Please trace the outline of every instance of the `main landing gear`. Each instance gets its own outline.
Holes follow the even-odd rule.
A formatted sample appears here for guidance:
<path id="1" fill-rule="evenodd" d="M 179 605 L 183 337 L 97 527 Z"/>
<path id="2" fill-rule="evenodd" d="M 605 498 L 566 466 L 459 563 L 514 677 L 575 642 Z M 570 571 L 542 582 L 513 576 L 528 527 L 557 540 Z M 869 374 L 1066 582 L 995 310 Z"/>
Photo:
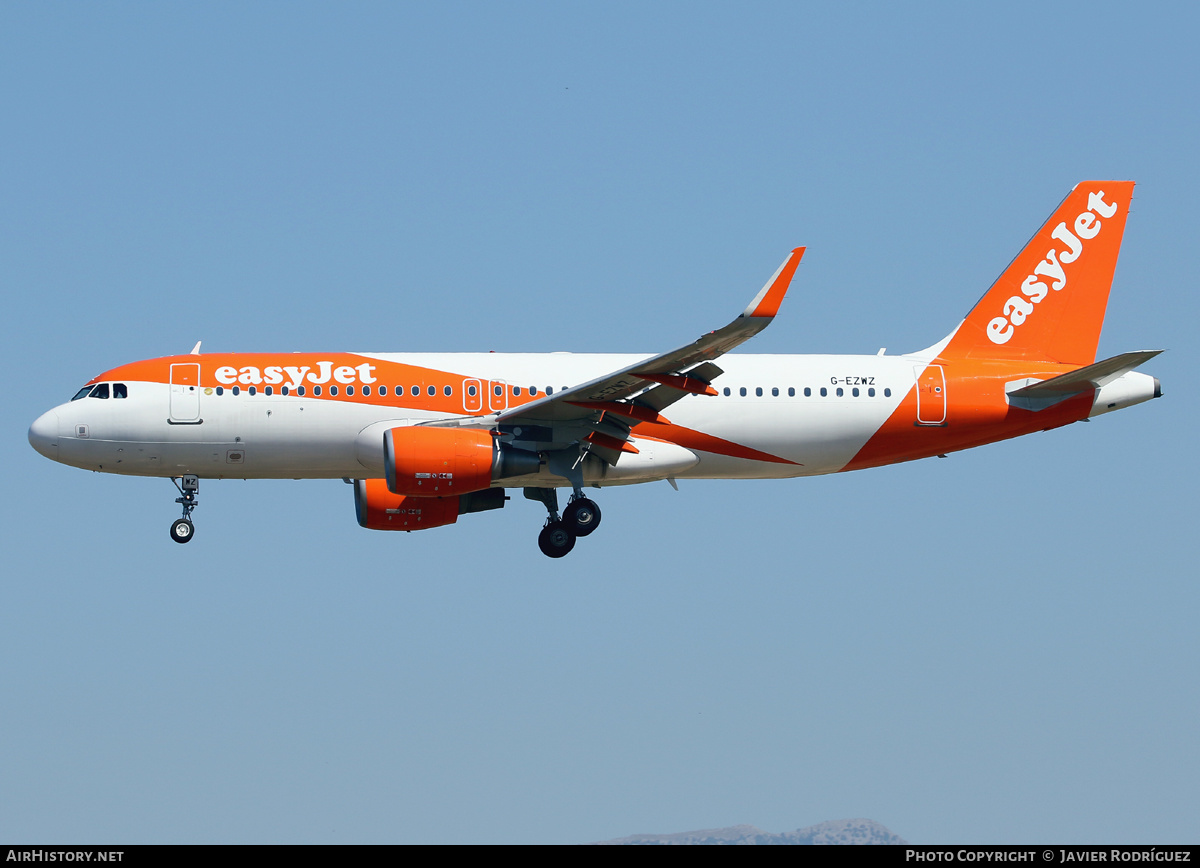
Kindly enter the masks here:
<path id="1" fill-rule="evenodd" d="M 576 537 L 561 520 L 548 520 L 538 538 L 538 546 L 544 554 L 552 558 L 559 558 L 564 556 L 572 550 L 575 544 Z"/>
<path id="2" fill-rule="evenodd" d="M 574 531 L 575 536 L 580 537 L 588 536 L 599 526 L 601 519 L 601 510 L 595 502 L 588 498 L 581 495 L 574 495 L 563 513 L 562 522 Z"/>
<path id="3" fill-rule="evenodd" d="M 192 512 L 198 504 L 198 477 L 194 475 L 184 475 L 181 481 L 171 478 L 181 496 L 174 501 L 182 505 L 183 516 L 171 525 L 170 536 L 177 543 L 185 543 L 190 541 L 194 534 L 194 527 L 191 518 Z"/>
<path id="4" fill-rule="evenodd" d="M 598 505 L 578 491 L 574 494 L 560 518 L 557 505 L 557 490 L 552 488 L 525 488 L 525 496 L 530 499 L 539 500 L 546 506 L 549 516 L 538 538 L 539 549 L 550 558 L 561 558 L 573 549 L 577 538 L 588 536 L 600 525 L 601 511 Z"/>

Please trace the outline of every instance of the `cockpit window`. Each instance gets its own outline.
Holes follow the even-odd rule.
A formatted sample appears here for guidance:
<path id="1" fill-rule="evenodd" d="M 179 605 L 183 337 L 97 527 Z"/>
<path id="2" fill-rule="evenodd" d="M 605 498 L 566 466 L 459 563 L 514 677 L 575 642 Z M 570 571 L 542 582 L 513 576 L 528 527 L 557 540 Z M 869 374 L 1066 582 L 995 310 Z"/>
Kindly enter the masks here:
<path id="1" fill-rule="evenodd" d="M 106 399 L 110 398 L 110 384 L 102 383 L 94 386 L 86 386 L 81 389 L 72 397 L 71 402 L 87 397 Z M 112 383 L 111 388 L 111 397 L 117 399 L 123 399 L 128 397 L 127 386 L 123 383 Z"/>

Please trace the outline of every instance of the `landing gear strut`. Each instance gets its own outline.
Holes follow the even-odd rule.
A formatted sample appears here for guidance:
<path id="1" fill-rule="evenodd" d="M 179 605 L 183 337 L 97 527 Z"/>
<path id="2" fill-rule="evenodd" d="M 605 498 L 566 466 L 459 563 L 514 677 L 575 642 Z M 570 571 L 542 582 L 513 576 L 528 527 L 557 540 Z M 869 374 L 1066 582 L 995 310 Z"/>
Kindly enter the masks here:
<path id="1" fill-rule="evenodd" d="M 172 477 L 172 481 L 181 495 L 175 502 L 182 505 L 183 516 L 171 525 L 170 536 L 177 543 L 185 543 L 190 541 L 194 534 L 194 528 L 191 518 L 192 512 L 198 504 L 198 477 L 194 475 L 183 475 L 181 482 Z"/>

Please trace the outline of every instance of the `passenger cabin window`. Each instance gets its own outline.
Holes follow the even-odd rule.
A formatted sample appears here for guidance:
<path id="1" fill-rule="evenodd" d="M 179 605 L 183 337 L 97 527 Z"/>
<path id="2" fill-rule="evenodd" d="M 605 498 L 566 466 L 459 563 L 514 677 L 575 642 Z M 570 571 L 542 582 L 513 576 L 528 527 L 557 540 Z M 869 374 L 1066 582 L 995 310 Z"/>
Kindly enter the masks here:
<path id="1" fill-rule="evenodd" d="M 415 385 L 411 387 L 410 392 L 411 396 L 416 397 L 420 396 L 420 387 Z"/>

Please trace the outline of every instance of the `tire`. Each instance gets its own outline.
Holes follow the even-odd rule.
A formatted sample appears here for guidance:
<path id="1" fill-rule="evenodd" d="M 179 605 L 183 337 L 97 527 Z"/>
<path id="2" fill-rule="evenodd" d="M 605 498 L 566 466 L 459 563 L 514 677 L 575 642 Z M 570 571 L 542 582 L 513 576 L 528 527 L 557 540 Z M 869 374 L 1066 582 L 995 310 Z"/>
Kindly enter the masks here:
<path id="1" fill-rule="evenodd" d="M 574 534 L 578 537 L 584 537 L 595 531 L 601 522 L 601 510 L 595 502 L 587 498 L 578 498 L 570 503 L 564 511 L 563 518 L 563 523 L 573 530 Z"/>
<path id="2" fill-rule="evenodd" d="M 189 542 L 192 538 L 194 534 L 194 528 L 193 524 L 190 520 L 181 518 L 173 523 L 170 530 L 170 536 L 175 542 L 183 544 Z"/>
<path id="3" fill-rule="evenodd" d="M 576 536 L 563 521 L 548 523 L 539 534 L 538 543 L 539 547 L 544 554 L 552 558 L 561 558 L 570 552 L 575 544 Z"/>

